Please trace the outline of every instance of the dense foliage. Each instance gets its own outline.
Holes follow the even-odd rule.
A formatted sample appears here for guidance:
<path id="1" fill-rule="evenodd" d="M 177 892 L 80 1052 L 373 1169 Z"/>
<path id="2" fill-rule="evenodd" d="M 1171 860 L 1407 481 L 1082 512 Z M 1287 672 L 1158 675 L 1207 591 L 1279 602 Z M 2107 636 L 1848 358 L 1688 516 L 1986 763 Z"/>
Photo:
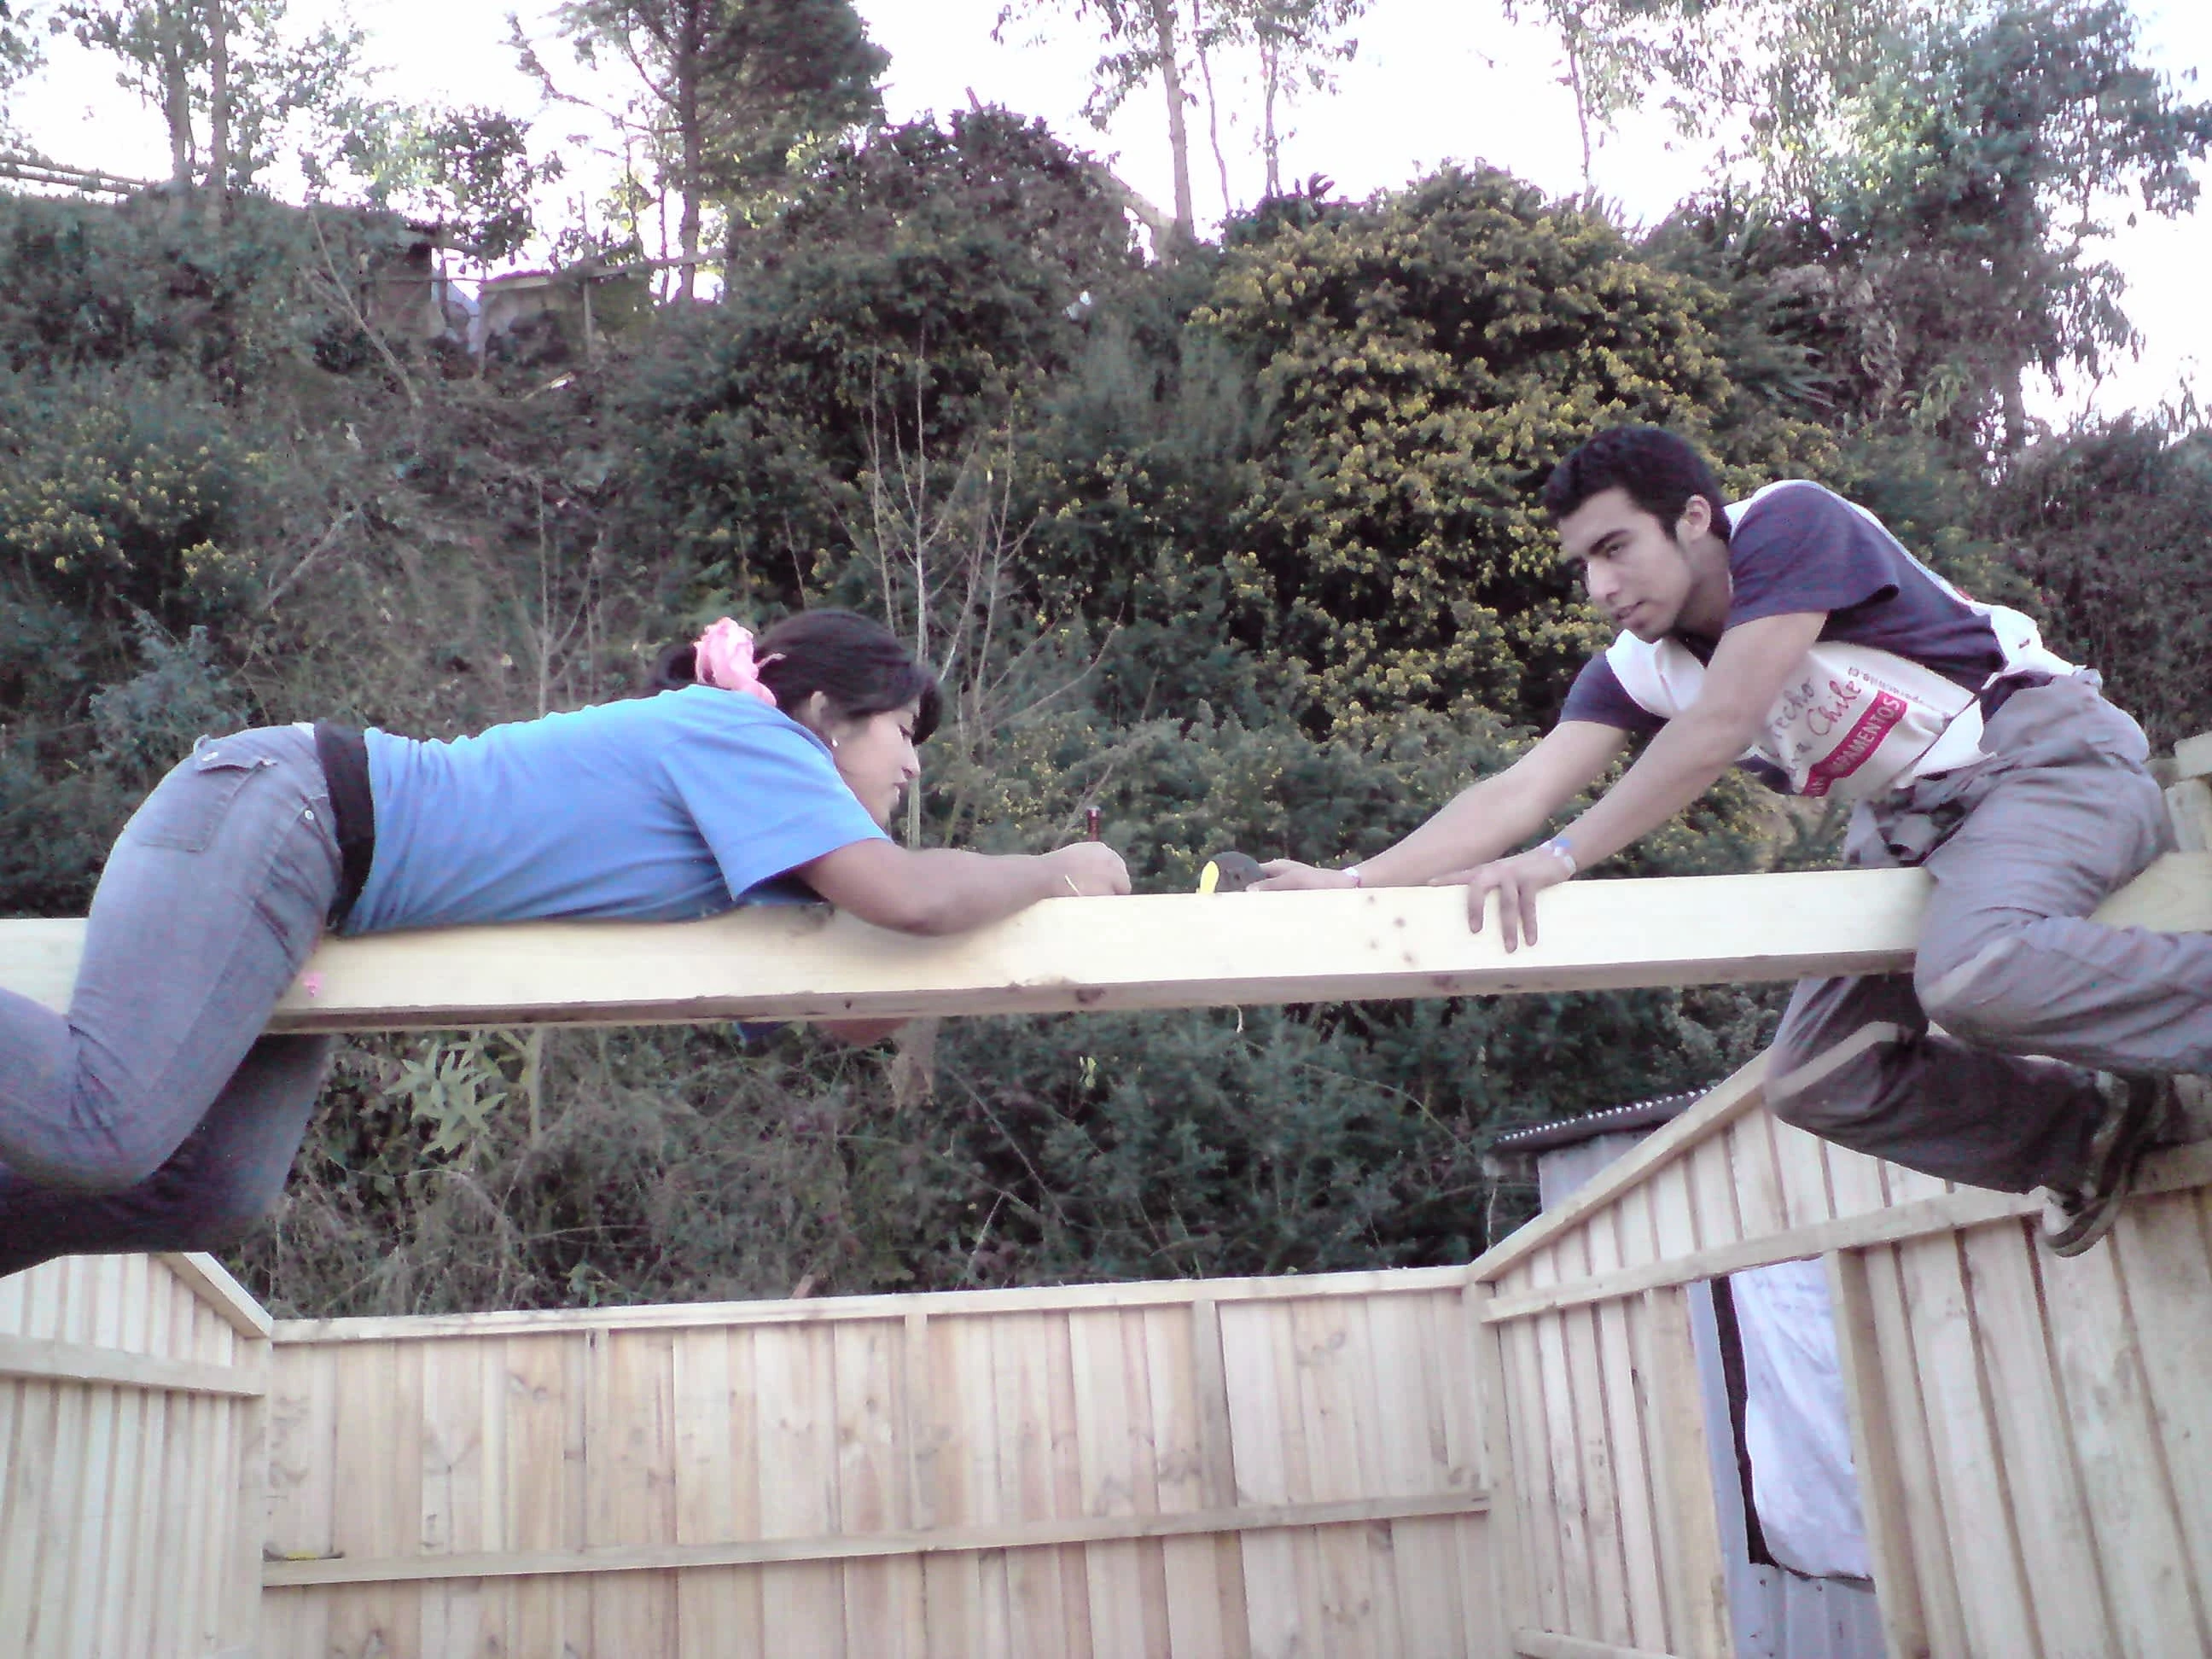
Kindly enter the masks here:
<path id="1" fill-rule="evenodd" d="M 945 672 L 951 704 L 907 833 L 995 848 L 1046 847 L 1097 803 L 1144 890 L 1181 890 L 1215 847 L 1328 859 L 1376 850 L 1530 740 L 1598 633 L 1557 565 L 1530 495 L 1553 459 L 1602 423 L 1649 417 L 1698 433 L 1737 484 L 1802 471 L 1853 488 L 1946 568 L 2034 605 L 2169 738 L 2212 725 L 2197 638 L 2166 618 L 2203 614 L 2212 486 L 2203 437 L 2181 416 L 2038 446 L 1995 483 L 1939 431 L 1886 422 L 1839 363 L 1833 323 L 1799 272 L 1828 255 L 1764 210 L 1709 202 L 1639 243 L 1601 213 L 1491 172 L 1450 169 L 1371 201 L 1276 200 L 1166 264 L 1145 257 L 1100 169 L 1034 125 L 988 110 L 834 145 L 809 160 L 784 204 L 732 246 L 722 299 L 641 318 L 593 351 L 559 332 L 475 360 L 383 329 L 369 297 L 402 239 L 393 221 L 240 200 L 223 224 L 161 209 L 0 200 L 0 902 L 19 914 L 81 910 L 106 843 L 138 792 L 203 729 L 330 714 L 434 736 L 626 693 L 658 644 L 729 608 L 757 619 L 830 599 L 884 614 Z M 320 1314 L 1463 1261 L 1528 1206 L 1480 1169 L 1499 1127 L 1700 1083 L 1753 1053 L 1773 1016 L 1771 993 L 1729 991 L 926 1024 L 881 1052 L 840 1050 L 803 1031 L 481 1033 L 346 1048 L 281 1210 L 239 1260 L 272 1306 Z M 1624 872 L 1736 870 L 1825 857 L 1832 824 L 1776 812 L 1733 783 L 1619 864 Z"/>

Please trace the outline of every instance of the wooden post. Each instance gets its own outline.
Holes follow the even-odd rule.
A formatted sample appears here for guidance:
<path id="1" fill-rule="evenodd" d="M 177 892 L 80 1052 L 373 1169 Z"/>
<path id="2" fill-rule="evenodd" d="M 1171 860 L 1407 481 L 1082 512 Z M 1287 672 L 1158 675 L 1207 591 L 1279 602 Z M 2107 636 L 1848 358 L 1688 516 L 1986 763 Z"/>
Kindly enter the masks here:
<path id="1" fill-rule="evenodd" d="M 1473 1281 L 1463 1289 L 1462 1304 L 1474 1357 L 1474 1374 L 1491 1513 L 1486 1534 L 1491 1549 L 1492 1619 L 1488 1622 L 1499 1654 L 1511 1653 L 1513 1632 L 1540 1625 L 1534 1589 L 1528 1578 L 1522 1530 L 1527 1522 L 1513 1461 L 1503 1342 L 1505 1326 L 1484 1322 L 1483 1314 L 1494 1295 L 1493 1285 Z"/>
<path id="2" fill-rule="evenodd" d="M 1668 1286 L 1645 1292 L 1638 1369 L 1646 1378 L 1652 1399 L 1654 1470 L 1662 1528 L 1672 1540 L 1671 1555 L 1682 1629 L 1671 1632 L 1670 1648 L 1686 1659 L 1734 1659 L 1726 1578 L 1702 1397 L 1692 1340 L 1687 1286 Z"/>
<path id="3" fill-rule="evenodd" d="M 1930 1646 L 1911 1540 L 1909 1513 L 1893 1426 L 1864 1255 L 1856 1250 L 1837 1250 L 1824 1256 L 1835 1320 L 1839 1367 L 1846 1396 L 1854 1464 L 1858 1474 L 1863 1520 L 1872 1563 L 1875 1591 L 1890 1659 L 1929 1659 Z"/>

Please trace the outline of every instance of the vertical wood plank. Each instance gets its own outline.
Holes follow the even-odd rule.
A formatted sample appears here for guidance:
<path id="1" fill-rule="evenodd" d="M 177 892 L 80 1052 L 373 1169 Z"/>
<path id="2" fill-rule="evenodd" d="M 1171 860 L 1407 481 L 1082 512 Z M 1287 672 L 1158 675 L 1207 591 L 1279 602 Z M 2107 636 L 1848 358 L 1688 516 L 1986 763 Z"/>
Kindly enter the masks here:
<path id="1" fill-rule="evenodd" d="M 1704 1407 L 1692 1337 L 1687 1288 L 1668 1287 L 1645 1292 L 1636 1333 L 1641 1339 L 1640 1369 L 1648 1381 L 1655 1430 L 1651 1438 L 1677 1589 L 1672 1601 L 1681 1622 L 1672 1632 L 1673 1650 L 1686 1659 L 1722 1659 L 1731 1651 L 1729 1606 Z"/>
<path id="2" fill-rule="evenodd" d="M 2068 1413 L 2122 1654 L 2131 1659 L 2208 1650 L 2151 1407 L 2141 1339 L 2109 1238 L 2104 1244 L 2071 1260 L 2045 1256 L 2039 1261 Z M 2206 1501 L 2202 1492 L 2188 1494 L 2191 1503 Z"/>
<path id="3" fill-rule="evenodd" d="M 1947 1234 L 1905 1242 L 1897 1251 L 1934 1455 L 1934 1470 L 1946 1515 L 1952 1517 L 1954 1552 L 1971 1547 L 1974 1570 L 1961 1576 L 1958 1590 L 1972 1651 L 2032 1656 L 2042 1652 L 2021 1565 L 2017 1532 L 1991 1430 L 1973 1314 L 1965 1285 L 1957 1236 Z"/>
<path id="4" fill-rule="evenodd" d="M 1836 1325 L 1839 1370 L 1846 1397 L 1854 1464 L 1858 1475 L 1862 1513 L 1887 1646 L 1891 1659 L 1930 1659 L 1931 1651 L 1911 1537 L 1913 1522 L 1900 1464 L 1900 1446 L 1893 1419 L 1864 1256 L 1856 1252 L 1832 1252 L 1824 1257 Z"/>
<path id="5" fill-rule="evenodd" d="M 1461 1294 L 1472 1345 L 1473 1382 L 1480 1409 L 1485 1463 L 1489 1471 L 1490 1522 L 1488 1539 L 1492 1555 L 1492 1581 L 1487 1591 L 1492 1617 L 1468 1632 L 1486 1638 L 1489 1650 L 1504 1653 L 1513 1629 L 1539 1626 L 1542 1616 L 1532 1574 L 1528 1508 L 1522 1486 L 1527 1466 L 1512 1420 L 1521 1401 L 1509 1388 L 1508 1335 L 1515 1325 L 1485 1323 L 1483 1316 L 1495 1296 L 1492 1285 L 1471 1281 Z M 1464 1589 L 1470 1602 L 1482 1588 L 1470 1582 Z"/>
<path id="6" fill-rule="evenodd" d="M 1541 1454 L 1550 1467 L 1551 1524 L 1557 1538 L 1563 1607 L 1560 1632 L 1589 1639 L 1597 1638 L 1588 1508 L 1561 1315 L 1549 1312 L 1530 1320 L 1535 1334 L 1536 1379 L 1543 1402 Z M 1556 1248 L 1531 1258 L 1531 1288 L 1541 1288 L 1558 1282 L 1561 1269 Z"/>
<path id="7" fill-rule="evenodd" d="M 674 1542 L 673 1334 L 667 1331 L 592 1331 L 586 1431 L 588 1468 L 586 1518 L 587 1548 L 664 1544 Z M 677 1602 L 672 1575 L 662 1571 L 597 1575 L 591 1584 L 593 1640 L 602 1651 L 655 1656 L 673 1651 Z"/>
<path id="8" fill-rule="evenodd" d="M 353 1346 L 333 1357 L 336 1368 L 336 1490 L 342 1497 L 333 1518 L 333 1547 L 349 1558 L 412 1557 L 418 1548 L 422 1509 L 422 1344 L 378 1340 Z M 330 1599 L 330 1643 L 339 1649 L 419 1651 L 421 1601 L 414 1586 L 373 1587 Z"/>
<path id="9" fill-rule="evenodd" d="M 1816 1224 L 1833 1218 L 1838 1212 L 1828 1185 L 1828 1169 L 1820 1141 L 1808 1132 L 1778 1120 L 1763 1111 L 1758 1115 L 1769 1127 L 1777 1163 L 1786 1224 L 1793 1229 Z"/>
<path id="10" fill-rule="evenodd" d="M 2089 1520 L 2049 1349 L 2033 1252 L 2037 1248 L 2021 1224 L 1977 1228 L 1960 1236 L 1990 1407 L 2033 1610 L 2045 1650 L 2055 1656 L 2111 1652 L 2115 1647 Z"/>
<path id="11" fill-rule="evenodd" d="M 518 1551 L 581 1550 L 586 1543 L 586 1347 L 583 1333 L 507 1337 L 504 1343 L 507 1468 L 503 1482 L 506 1534 Z M 502 1588 L 511 1644 L 515 1654 L 560 1654 L 586 1649 L 590 1642 L 589 1588 L 570 1577 L 547 1577 L 518 1580 Z"/>
<path id="12" fill-rule="evenodd" d="M 2131 1201 L 2112 1237 L 2136 1328 L 2148 1337 L 2139 1346 L 2153 1413 L 2178 1510 L 2191 1583 L 2203 1617 L 2206 1595 L 2212 1595 L 2212 1189 L 2203 1188 Z"/>
<path id="13" fill-rule="evenodd" d="M 1789 1224 L 1771 1117 L 1762 1109 L 1737 1120 L 1723 1133 L 1742 1237 L 1764 1237 L 1781 1233 Z"/>
<path id="14" fill-rule="evenodd" d="M 852 1536 L 908 1530 L 913 1524 L 906 1429 L 903 1326 L 890 1321 L 841 1322 L 832 1327 L 839 1450 L 839 1508 L 844 1530 Z M 910 1556 L 848 1563 L 842 1573 L 846 1650 L 873 1659 L 922 1659 L 926 1635 L 924 1587 L 921 1564 Z"/>
<path id="15" fill-rule="evenodd" d="M 1308 1499 L 1319 1502 L 1358 1497 L 1373 1492 L 1369 1436 L 1363 1434 L 1362 1407 L 1374 1399 L 1375 1385 L 1369 1363 L 1364 1302 L 1356 1297 L 1316 1297 L 1291 1304 L 1301 1419 L 1309 1461 Z M 1384 1637 L 1369 1542 L 1358 1528 L 1336 1527 L 1317 1529 L 1311 1541 L 1321 1567 L 1321 1604 L 1328 1648 L 1351 1659 L 1376 1659 Z"/>
<path id="16" fill-rule="evenodd" d="M 1615 1298 L 1592 1308 L 1609 1449 L 1613 1456 L 1627 1620 L 1620 1644 L 1660 1652 L 1666 1641 L 1664 1597 L 1653 1506 L 1655 1484 L 1643 1432 L 1643 1417 L 1637 1398 L 1638 1382 L 1626 1306 Z M 1602 1276 L 1621 1267 L 1616 1228 L 1593 1226 L 1589 1236 L 1591 1271 Z"/>
<path id="17" fill-rule="evenodd" d="M 1054 1483 L 1052 1395 L 1048 1360 L 1048 1316 L 1040 1312 L 1003 1315 L 991 1321 L 994 1405 L 1002 1438 L 997 1486 L 1001 1515 L 1010 1522 L 1035 1522 L 1059 1518 Z M 1060 1553 L 1052 1549 L 1012 1552 L 1007 1562 L 1008 1643 L 1017 1654 L 1062 1652 L 1066 1642 L 1068 1612 L 1063 1599 Z"/>
<path id="18" fill-rule="evenodd" d="M 677 1333 L 672 1355 L 678 1438 L 675 1523 L 678 1543 L 703 1544 L 759 1537 L 759 1491 L 753 1463 L 750 1335 L 714 1327 Z M 763 1659 L 759 1572 L 741 1567 L 687 1571 L 678 1577 L 677 1590 L 678 1652 L 685 1659 Z M 747 1364 L 742 1385 L 733 1361 L 733 1346 L 741 1342 Z"/>
<path id="19" fill-rule="evenodd" d="M 1898 1466 L 1911 1518 L 1910 1537 L 1929 1645 L 1941 1659 L 1968 1651 L 1952 1547 L 1951 1526 L 1934 1468 L 1936 1456 L 1929 1429 L 1929 1410 L 1895 1247 L 1865 1251 L 1868 1287 L 1891 1427 L 1898 1446 Z"/>
<path id="20" fill-rule="evenodd" d="M 1838 1218 L 1870 1212 L 1887 1206 L 1889 1200 L 1883 1176 L 1884 1167 L 1880 1160 L 1840 1146 L 1820 1142 L 1821 1157 L 1828 1174 L 1828 1183 L 1836 1214 Z"/>
<path id="21" fill-rule="evenodd" d="M 768 1539 L 837 1532 L 833 1362 L 827 1328 L 809 1325 L 762 1326 L 753 1329 L 762 1535 Z M 840 1659 L 845 1652 L 836 1567 L 819 1562 L 779 1565 L 762 1570 L 764 1645 L 770 1654 L 804 1653 Z"/>

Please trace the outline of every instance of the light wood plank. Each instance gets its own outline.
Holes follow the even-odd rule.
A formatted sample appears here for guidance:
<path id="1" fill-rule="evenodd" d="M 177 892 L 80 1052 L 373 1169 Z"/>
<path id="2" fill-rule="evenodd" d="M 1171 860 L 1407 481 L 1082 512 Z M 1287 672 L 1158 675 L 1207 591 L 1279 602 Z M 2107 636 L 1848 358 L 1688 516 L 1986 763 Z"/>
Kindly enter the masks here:
<path id="1" fill-rule="evenodd" d="M 1900 1444 L 1883 1371 L 1884 1361 L 1863 1254 L 1832 1251 L 1824 1258 L 1835 1322 L 1839 1373 L 1844 1385 L 1862 1513 L 1887 1646 L 1891 1659 L 1929 1659 L 1931 1652 L 1912 1543 L 1913 1518 L 1900 1466 Z"/>
<path id="2" fill-rule="evenodd" d="M 1632 1645 L 1660 1646 L 1666 1639 L 1665 1608 L 1653 1504 L 1655 1486 L 1637 1399 L 1637 1375 L 1626 1307 L 1616 1301 L 1594 1308 L 1608 1442 L 1615 1469 L 1621 1549 L 1625 1566 L 1628 1626 L 1620 1638 Z M 1589 1235 L 1591 1271 L 1601 1275 L 1617 1271 L 1620 1264 L 1616 1231 L 1593 1224 Z"/>
<path id="3" fill-rule="evenodd" d="M 2033 1195 L 1964 1189 L 1790 1231 L 1667 1256 L 1648 1267 L 1581 1279 L 1517 1297 L 1498 1298 L 1485 1314 L 1492 1322 L 1527 1318 L 1600 1301 L 1618 1299 L 1656 1288 L 1676 1285 L 1833 1251 L 1951 1235 L 1970 1228 L 2009 1222 L 2036 1212 L 2039 1202 Z"/>
<path id="4" fill-rule="evenodd" d="M 2176 744 L 2173 756 L 2175 776 L 2186 779 L 2212 775 L 2212 733 L 2203 733 L 2184 739 Z"/>
<path id="5" fill-rule="evenodd" d="M 1973 1569 L 1961 1576 L 1959 1590 L 1971 1651 L 2034 1656 L 2042 1652 L 2029 1613 L 2029 1592 L 2022 1572 L 2017 1534 L 1990 1423 L 1990 1403 L 1981 1367 L 1976 1316 L 1965 1285 L 1958 1237 L 1942 1237 L 1914 1240 L 1899 1246 L 1898 1261 L 1912 1329 L 1938 1487 L 1951 1525 L 1954 1556 L 1971 1551 Z"/>
<path id="6" fill-rule="evenodd" d="M 982 1291 L 629 1306 L 616 1308 L 276 1322 L 270 1338 L 281 1347 L 369 1341 L 410 1342 L 545 1333 L 825 1324 L 854 1320 L 907 1319 L 1192 1304 L 1201 1298 L 1218 1304 L 1295 1301 L 1328 1297 L 1419 1296 L 1437 1290 L 1456 1290 L 1471 1277 L 1467 1266 L 1208 1280 L 1165 1280 Z"/>
<path id="7" fill-rule="evenodd" d="M 1988 1404 L 2001 1455 L 2005 1492 L 2043 1651 L 2057 1655 L 2109 1653 L 2113 1646 L 2090 1526 L 2051 1361 L 2034 1254 L 2038 1248 L 2024 1227 L 1977 1229 L 1959 1241 L 1971 1288 L 1974 1335 L 1987 1380 Z M 1978 1528 L 1986 1540 L 1991 1522 Z"/>
<path id="8" fill-rule="evenodd" d="M 1540 943 L 1507 954 L 1494 927 L 1471 933 L 1458 895 L 1443 890 L 1409 889 L 1046 901 L 1000 923 L 948 939 L 892 934 L 820 907 L 758 907 L 687 924 L 536 923 L 325 941 L 279 1006 L 271 1029 L 289 1031 L 447 1028 L 489 1024 L 672 1022 L 966 1015 L 1613 988 L 1902 971 L 1911 960 L 1929 878 L 1920 870 L 1881 870 L 1572 883 L 1548 892 Z M 2212 855 L 2174 854 L 2109 901 L 2099 917 L 2169 928 L 2212 928 Z M 73 986 L 82 923 L 17 921 L 0 925 L 0 984 L 58 1008 Z"/>
<path id="9" fill-rule="evenodd" d="M 81 1343 L 0 1335 L 0 1376 L 34 1377 L 187 1394 L 252 1396 L 264 1393 L 266 1385 L 258 1370 L 243 1371 L 231 1366 L 163 1358 Z"/>
<path id="10" fill-rule="evenodd" d="M 1539 1631 L 1524 1629 L 1514 1632 L 1512 1652 L 1521 1659 L 1672 1659 L 1671 1656 L 1656 1650 L 1627 1647 Z"/>
<path id="11" fill-rule="evenodd" d="M 2200 1191 L 2159 1197 L 2131 1206 L 2112 1236 L 2136 1329 L 2148 1335 L 2138 1349 L 2187 1553 L 2189 1577 L 2201 1618 L 2212 1591 L 2212 1192 Z"/>
<path id="12" fill-rule="evenodd" d="M 833 1357 L 827 1328 L 785 1328 L 755 1331 L 754 1384 L 758 1437 L 761 1529 L 763 1541 L 842 1535 L 837 1503 Z M 735 1556 L 777 1563 L 763 1571 L 762 1591 L 765 1647 L 772 1653 L 817 1652 L 834 1659 L 843 1651 L 839 1575 L 834 1559 L 815 1549 L 794 1555 Z"/>
<path id="13" fill-rule="evenodd" d="M 675 1537 L 680 1546 L 711 1546 L 750 1536 L 757 1528 L 757 1494 L 748 1433 L 745 1455 L 741 1462 L 732 1431 L 738 1424 L 751 1426 L 750 1398 L 740 1395 L 732 1377 L 731 1332 L 691 1329 L 675 1334 L 672 1355 L 677 1438 Z M 717 1654 L 763 1656 L 758 1574 L 730 1568 L 682 1573 L 677 1580 L 678 1652 L 686 1659 L 711 1659 Z"/>
<path id="14" fill-rule="evenodd" d="M 2152 1413 L 2142 1352 L 2143 1337 L 2130 1308 L 2118 1256 L 2107 1243 L 2070 1260 L 2048 1258 L 2040 1265 L 2065 1401 L 2121 1655 L 2130 1659 L 2211 1650 L 2203 1627 L 2175 1507 L 2178 1498 L 2202 1504 L 2205 1493 L 2174 1494 L 2167 1483 L 2162 1445 Z"/>
<path id="15" fill-rule="evenodd" d="M 1692 1336 L 1687 1291 L 1668 1286 L 1645 1293 L 1635 1334 L 1640 1338 L 1639 1365 L 1650 1390 L 1655 1471 L 1675 1583 L 1671 1601 L 1677 1620 L 1669 1646 L 1691 1656 L 1723 1656 L 1731 1650 L 1729 1614 L 1704 1409 Z"/>
<path id="16" fill-rule="evenodd" d="M 163 1254 L 157 1259 L 240 1335 L 251 1339 L 269 1337 L 272 1328 L 272 1318 L 214 1256 L 201 1252 Z"/>

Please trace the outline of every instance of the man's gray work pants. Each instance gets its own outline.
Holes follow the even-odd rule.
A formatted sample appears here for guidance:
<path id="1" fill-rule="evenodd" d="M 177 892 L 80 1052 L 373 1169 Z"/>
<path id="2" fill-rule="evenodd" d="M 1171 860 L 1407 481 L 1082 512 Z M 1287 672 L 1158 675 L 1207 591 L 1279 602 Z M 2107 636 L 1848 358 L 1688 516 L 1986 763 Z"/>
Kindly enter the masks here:
<path id="1" fill-rule="evenodd" d="M 1936 879 L 1912 975 L 1802 981 L 1785 1013 L 1771 1056 L 1766 1098 L 1778 1116 L 1842 1145 L 1958 1182 L 2013 1192 L 2079 1179 L 2101 1105 L 2091 1073 L 2212 1071 L 2212 936 L 2104 927 L 2083 918 L 2173 844 L 2162 793 L 2145 769 L 2148 744 L 2134 722 L 2097 695 L 2095 677 L 2085 675 L 2016 691 L 1989 720 L 1980 765 L 1926 779 L 1855 811 L 1845 853 L 1853 866 L 1923 865 Z"/>

